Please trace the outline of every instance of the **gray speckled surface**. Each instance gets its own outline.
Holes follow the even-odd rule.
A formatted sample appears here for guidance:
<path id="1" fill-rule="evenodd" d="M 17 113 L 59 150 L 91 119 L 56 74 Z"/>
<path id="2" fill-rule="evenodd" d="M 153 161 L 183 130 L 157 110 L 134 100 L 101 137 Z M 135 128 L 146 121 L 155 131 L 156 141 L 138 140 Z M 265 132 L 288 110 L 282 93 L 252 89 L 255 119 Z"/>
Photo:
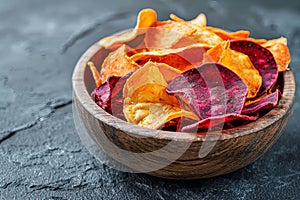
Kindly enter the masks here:
<path id="1" fill-rule="evenodd" d="M 191 19 L 201 11 L 207 14 L 209 24 L 231 30 L 240 29 L 250 29 L 253 37 L 270 38 L 284 36 L 288 38 L 292 57 L 291 67 L 295 74 L 299 89 L 300 61 L 300 2 L 291 0 L 281 1 L 169 1 L 165 0 L 145 1 L 98 1 L 94 0 L 50 1 L 29 0 L 25 1 L 13 1 L 0 0 L 0 131 L 0 199 L 198 199 L 300 199 L 300 126 L 298 122 L 300 107 L 299 103 L 300 97 L 297 90 L 293 113 L 286 129 L 276 144 L 262 157 L 254 163 L 233 173 L 211 179 L 190 181 L 174 181 L 161 179 L 141 174 L 130 174 L 116 171 L 105 166 L 91 156 L 82 144 L 75 130 L 71 104 L 72 98 L 71 77 L 74 66 L 79 57 L 89 46 L 102 37 L 123 29 L 134 26 L 136 13 L 143 7 L 152 7 L 158 11 L 159 19 L 165 20 L 171 11 L 186 19 Z"/>

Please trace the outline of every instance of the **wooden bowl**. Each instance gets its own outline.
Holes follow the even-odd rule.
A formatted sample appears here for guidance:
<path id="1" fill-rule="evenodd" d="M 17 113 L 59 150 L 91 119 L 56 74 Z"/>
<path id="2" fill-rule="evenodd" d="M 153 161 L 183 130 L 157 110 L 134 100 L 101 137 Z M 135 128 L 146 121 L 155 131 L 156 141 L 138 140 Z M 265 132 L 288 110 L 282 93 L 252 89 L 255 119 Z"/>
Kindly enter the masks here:
<path id="1" fill-rule="evenodd" d="M 138 172 L 142 172 L 161 177 L 176 179 L 195 179 L 212 177 L 228 173 L 243 167 L 253 162 L 266 152 L 272 146 L 282 133 L 286 125 L 291 112 L 295 94 L 295 81 L 292 71 L 287 71 L 281 74 L 279 78 L 283 85 L 283 93 L 278 106 L 267 113 L 256 121 L 249 124 L 231 129 L 225 131 L 226 136 L 210 136 L 205 138 L 196 136 L 196 134 L 155 130 L 140 127 L 121 120 L 109 114 L 100 108 L 92 99 L 90 95 L 95 86 L 91 73 L 87 65 L 87 61 L 93 61 L 99 70 L 103 59 L 109 52 L 103 49 L 97 42 L 85 52 L 78 62 L 74 71 L 73 76 L 74 105 L 77 112 L 89 135 L 95 142 L 98 146 L 100 150 L 105 152 L 108 156 L 125 166 L 130 168 Z"/>

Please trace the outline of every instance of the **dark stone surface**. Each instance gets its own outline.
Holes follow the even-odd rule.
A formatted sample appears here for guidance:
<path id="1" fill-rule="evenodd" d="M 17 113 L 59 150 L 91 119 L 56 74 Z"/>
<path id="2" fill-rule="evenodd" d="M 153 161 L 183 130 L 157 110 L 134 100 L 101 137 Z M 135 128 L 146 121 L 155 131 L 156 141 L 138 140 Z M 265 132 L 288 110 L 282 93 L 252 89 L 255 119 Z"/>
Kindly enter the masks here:
<path id="1" fill-rule="evenodd" d="M 92 0 L 82 1 L 78 0 L 66 1 L 54 0 L 50 1 L 30 0 L 26 1 L 0 0 L 0 119 L 0 199 L 198 199 L 300 199 L 300 122 L 299 92 L 297 92 L 293 113 L 286 129 L 276 144 L 262 157 L 254 163 L 233 173 L 211 179 L 190 181 L 171 181 L 145 175 L 124 173 L 108 168 L 92 157 L 82 144 L 75 130 L 72 113 L 72 96 L 71 77 L 74 66 L 81 54 L 92 44 L 102 37 L 123 29 L 133 27 L 138 10 L 145 7 L 155 8 L 162 20 L 167 19 L 169 13 L 173 12 L 186 19 L 191 19 L 201 11 L 207 14 L 209 24 L 231 30 L 240 29 L 250 29 L 253 37 L 270 38 L 284 36 L 288 38 L 292 57 L 291 67 L 296 76 L 299 89 L 300 43 L 300 2 L 291 0 L 279 1 L 169 1 L 165 0 L 145 1 L 100 1 Z"/>

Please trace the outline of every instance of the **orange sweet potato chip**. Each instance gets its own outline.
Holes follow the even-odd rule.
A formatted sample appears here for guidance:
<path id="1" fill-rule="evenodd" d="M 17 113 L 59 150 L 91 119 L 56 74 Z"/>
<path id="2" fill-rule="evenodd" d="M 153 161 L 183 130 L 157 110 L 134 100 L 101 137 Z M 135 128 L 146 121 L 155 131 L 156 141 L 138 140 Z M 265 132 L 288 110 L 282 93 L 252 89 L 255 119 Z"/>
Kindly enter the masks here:
<path id="1" fill-rule="evenodd" d="M 287 46 L 287 39 L 283 37 L 280 38 L 271 40 L 270 40 L 263 44 L 261 45 L 264 47 L 268 49 L 273 55 L 275 60 L 278 67 L 278 71 L 280 72 L 288 70 L 288 67 L 291 60 L 289 50 Z"/>
<path id="2" fill-rule="evenodd" d="M 131 50 L 127 49 L 125 45 L 123 45 L 116 50 L 110 53 L 105 59 L 102 65 L 100 73 L 100 80 L 103 84 L 107 79 L 108 77 L 112 75 L 117 76 L 123 76 L 130 72 L 131 71 L 136 70 L 139 66 L 127 56 L 127 51 Z"/>
<path id="3" fill-rule="evenodd" d="M 283 37 L 281 37 L 279 38 L 266 41 L 263 43 L 261 45 L 266 48 L 270 47 L 279 43 L 281 43 L 287 45 L 287 39 Z"/>
<path id="4" fill-rule="evenodd" d="M 149 62 L 142 67 L 136 71 L 129 77 L 124 86 L 123 95 L 124 99 L 123 112 L 127 121 L 143 127 L 157 129 L 166 123 L 171 120 L 179 117 L 184 116 L 195 119 L 199 119 L 194 113 L 187 111 L 181 109 L 180 104 L 175 96 L 169 95 L 166 93 L 165 89 L 167 85 L 166 79 L 172 79 L 179 74 L 176 70 L 173 73 L 173 78 L 170 77 L 170 71 L 168 71 L 173 69 L 165 64 Z M 165 67 L 168 70 L 164 70 Z"/>
<path id="5" fill-rule="evenodd" d="M 93 62 L 92 63 L 91 61 L 87 63 L 92 73 L 96 86 L 97 87 L 98 87 L 102 84 L 101 79 L 100 73 L 99 72 Z"/>
<path id="6" fill-rule="evenodd" d="M 144 9 L 139 12 L 137 19 L 137 22 L 135 28 L 130 32 L 126 32 L 120 35 L 116 35 L 110 36 L 104 38 L 99 41 L 99 44 L 106 48 L 110 48 L 114 49 L 116 45 L 117 47 L 126 42 L 133 40 L 137 35 L 142 34 L 142 32 L 146 30 L 147 27 L 149 27 L 157 21 L 157 15 L 155 11 L 151 9 Z"/>
<path id="7" fill-rule="evenodd" d="M 291 60 L 289 51 L 288 47 L 285 44 L 279 43 L 267 48 L 273 55 L 278 67 L 278 71 L 280 72 L 288 70 L 288 67 Z"/>
<path id="8" fill-rule="evenodd" d="M 172 13 L 171 12 L 170 16 L 169 16 L 172 21 L 177 22 L 184 22 L 185 20 Z"/>
<path id="9" fill-rule="evenodd" d="M 213 27 L 206 27 L 206 29 L 213 32 L 224 40 L 233 39 L 245 39 L 249 37 L 250 33 L 249 31 L 241 30 L 233 32 L 229 32 L 219 28 Z"/>
<path id="10" fill-rule="evenodd" d="M 248 87 L 248 91 L 247 98 L 252 98 L 256 96 L 260 89 L 262 82 L 262 78 L 258 71 L 253 65 L 251 61 L 248 56 L 242 53 L 230 49 L 230 41 L 224 41 L 215 47 L 207 51 L 208 56 L 213 60 L 211 61 L 217 62 L 223 65 L 234 72 L 246 83 Z"/>
<path id="11" fill-rule="evenodd" d="M 184 71 L 194 67 L 202 63 L 203 54 L 206 50 L 206 46 L 202 47 L 201 43 L 189 46 L 185 47 L 176 49 L 156 50 L 142 52 L 135 54 L 130 57 L 133 61 L 137 62 L 140 65 L 142 65 L 149 61 L 157 62 L 161 63 L 165 63 L 172 67 L 173 67 L 181 71 Z"/>

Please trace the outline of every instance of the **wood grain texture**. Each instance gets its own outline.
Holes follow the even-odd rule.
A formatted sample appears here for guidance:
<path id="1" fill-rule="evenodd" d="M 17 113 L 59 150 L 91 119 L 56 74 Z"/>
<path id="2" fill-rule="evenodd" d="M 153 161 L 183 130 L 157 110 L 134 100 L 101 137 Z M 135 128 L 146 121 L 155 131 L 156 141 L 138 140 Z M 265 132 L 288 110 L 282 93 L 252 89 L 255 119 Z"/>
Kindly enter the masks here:
<path id="1" fill-rule="evenodd" d="M 96 43 L 85 52 L 78 62 L 73 74 L 73 86 L 75 107 L 88 132 L 101 149 L 114 159 L 121 163 L 126 163 L 130 160 L 130 165 L 137 169 L 141 166 L 140 171 L 146 171 L 141 164 L 146 160 L 154 165 L 159 164 L 169 163 L 162 168 L 148 173 L 160 177 L 176 179 L 192 179 L 207 178 L 229 173 L 245 166 L 253 162 L 261 156 L 277 141 L 284 129 L 288 121 L 294 100 L 295 92 L 295 81 L 292 71 L 287 71 L 282 74 L 283 92 L 278 106 L 254 122 L 248 124 L 243 126 L 223 131 L 224 136 L 213 136 L 205 138 L 197 136 L 194 134 L 179 132 L 171 132 L 148 129 L 136 126 L 121 120 L 109 114 L 96 105 L 90 96 L 91 92 L 95 87 L 92 75 L 87 66 L 87 61 L 93 61 L 99 70 L 104 57 L 109 53 Z M 204 158 L 199 158 L 199 151 L 202 145 L 210 142 L 215 144 L 213 148 Z M 159 150 L 166 146 L 167 144 L 169 149 L 160 151 L 149 156 L 147 153 Z M 174 156 L 174 162 L 168 163 L 171 160 L 174 153 L 180 153 L 179 157 Z M 134 153 L 128 157 L 128 152 Z"/>

